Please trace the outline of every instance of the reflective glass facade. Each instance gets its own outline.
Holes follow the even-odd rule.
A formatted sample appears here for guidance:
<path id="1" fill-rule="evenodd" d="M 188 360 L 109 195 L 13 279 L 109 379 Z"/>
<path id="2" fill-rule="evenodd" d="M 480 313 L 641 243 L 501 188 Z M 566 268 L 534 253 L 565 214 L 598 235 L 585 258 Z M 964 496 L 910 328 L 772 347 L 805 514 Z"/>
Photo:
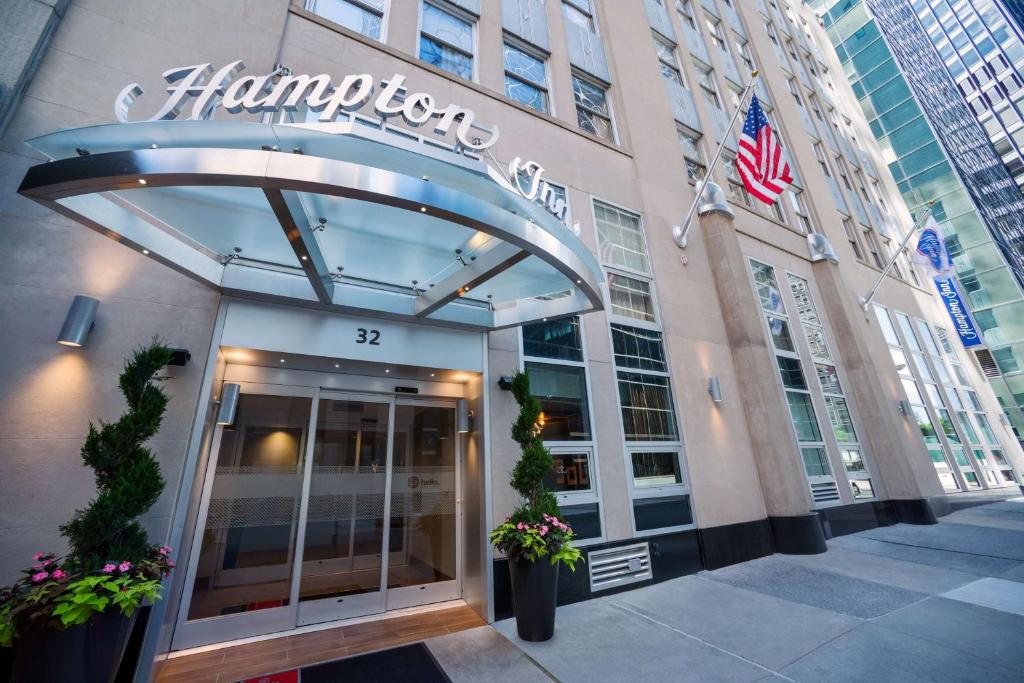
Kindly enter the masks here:
<path id="1" fill-rule="evenodd" d="M 1024 46 L 1009 14 L 992 0 L 950 2 L 946 0 L 825 0 L 810 4 L 818 11 L 907 205 L 917 215 L 929 200 L 937 200 L 935 211 L 973 313 L 995 362 L 990 375 L 999 398 L 1020 434 L 1024 427 L 1024 315 L 1024 203 L 1018 186 L 1024 183 L 1024 159 L 1014 134 L 1024 143 L 1024 125 L 1016 99 L 1024 105 Z"/>

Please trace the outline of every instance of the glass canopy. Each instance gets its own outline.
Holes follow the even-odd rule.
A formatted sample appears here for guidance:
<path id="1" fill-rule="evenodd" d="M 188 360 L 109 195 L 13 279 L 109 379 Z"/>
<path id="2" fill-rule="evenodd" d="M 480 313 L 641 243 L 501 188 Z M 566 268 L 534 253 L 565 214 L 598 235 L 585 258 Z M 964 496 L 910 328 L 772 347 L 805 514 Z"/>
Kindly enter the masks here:
<path id="1" fill-rule="evenodd" d="M 602 308 L 602 277 L 598 262 L 576 235 L 541 206 L 517 194 L 503 177 L 480 160 L 438 146 L 425 139 L 367 127 L 355 120 L 328 124 L 278 124 L 235 121 L 163 121 L 102 125 L 58 132 L 28 141 L 31 146 L 54 160 L 29 169 L 19 192 L 221 291 L 352 313 L 364 312 L 479 329 L 497 329 L 540 319 Z"/>

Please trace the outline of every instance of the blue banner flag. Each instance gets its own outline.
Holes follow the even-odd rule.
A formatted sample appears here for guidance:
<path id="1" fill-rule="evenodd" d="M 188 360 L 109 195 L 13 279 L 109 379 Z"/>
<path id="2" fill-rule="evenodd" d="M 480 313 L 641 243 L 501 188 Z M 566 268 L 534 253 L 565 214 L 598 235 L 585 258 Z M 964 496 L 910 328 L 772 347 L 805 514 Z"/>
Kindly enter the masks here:
<path id="1" fill-rule="evenodd" d="M 983 343 L 981 336 L 977 331 L 975 325 L 955 283 L 955 277 L 946 277 L 948 278 L 935 280 L 940 296 L 949 314 L 962 345 L 967 348 L 979 345 Z"/>
<path id="2" fill-rule="evenodd" d="M 930 218 L 921 233 L 913 260 L 927 269 L 933 278 L 937 280 L 949 278 L 953 272 L 953 264 L 938 227 L 933 218 Z"/>

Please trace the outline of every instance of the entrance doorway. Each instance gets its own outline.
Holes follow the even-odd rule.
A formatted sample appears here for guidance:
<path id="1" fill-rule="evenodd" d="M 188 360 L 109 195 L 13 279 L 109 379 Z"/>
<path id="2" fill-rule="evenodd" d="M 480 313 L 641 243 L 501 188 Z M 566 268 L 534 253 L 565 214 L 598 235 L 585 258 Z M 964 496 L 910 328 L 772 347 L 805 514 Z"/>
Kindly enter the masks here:
<path id="1" fill-rule="evenodd" d="M 458 598 L 460 594 L 459 557 L 461 532 L 458 517 L 461 447 L 456 425 L 456 402 L 449 399 L 412 399 L 301 387 L 242 383 L 234 423 L 216 427 L 195 536 L 174 645 L 177 649 Z"/>

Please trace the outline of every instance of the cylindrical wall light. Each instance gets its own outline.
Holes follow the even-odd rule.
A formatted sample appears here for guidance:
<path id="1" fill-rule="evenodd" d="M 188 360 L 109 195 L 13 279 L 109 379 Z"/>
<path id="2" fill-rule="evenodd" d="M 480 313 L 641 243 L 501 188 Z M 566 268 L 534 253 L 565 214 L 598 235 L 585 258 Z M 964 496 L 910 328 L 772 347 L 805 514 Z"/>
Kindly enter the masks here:
<path id="1" fill-rule="evenodd" d="M 713 376 L 709 378 L 708 392 L 713 402 L 719 404 L 723 402 L 723 397 L 719 377 Z"/>
<path id="2" fill-rule="evenodd" d="M 82 347 L 89 333 L 94 326 L 95 316 L 99 301 L 88 296 L 76 295 L 68 311 L 59 334 L 56 340 L 61 345 L 72 347 Z"/>
<path id="3" fill-rule="evenodd" d="M 240 392 L 240 385 L 233 383 L 224 383 L 222 388 L 219 407 L 216 422 L 219 425 L 227 425 L 229 426 L 234 424 Z"/>
<path id="4" fill-rule="evenodd" d="M 460 433 L 467 433 L 471 431 L 472 427 L 472 412 L 468 406 L 468 401 L 465 399 L 457 399 L 457 431 Z"/>

